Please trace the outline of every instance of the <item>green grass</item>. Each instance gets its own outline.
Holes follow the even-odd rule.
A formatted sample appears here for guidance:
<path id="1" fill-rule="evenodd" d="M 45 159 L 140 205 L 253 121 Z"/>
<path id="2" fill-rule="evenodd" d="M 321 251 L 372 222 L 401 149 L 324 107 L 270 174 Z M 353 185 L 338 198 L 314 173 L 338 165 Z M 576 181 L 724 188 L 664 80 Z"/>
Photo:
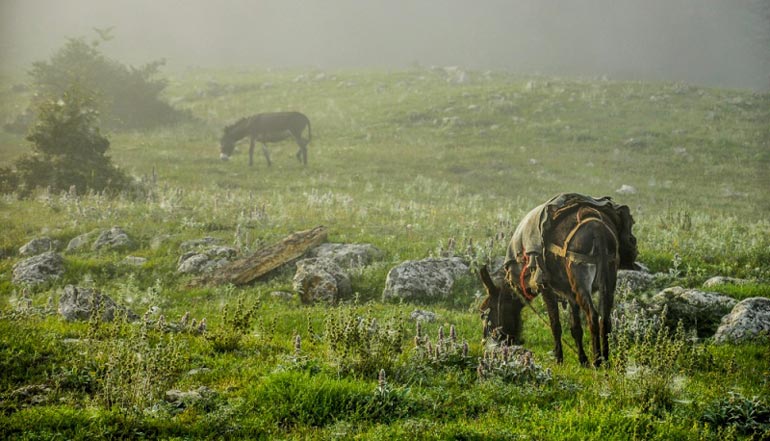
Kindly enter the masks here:
<path id="1" fill-rule="evenodd" d="M 560 191 L 610 196 L 631 207 L 642 261 L 655 271 L 679 273 L 674 283 L 694 287 L 715 274 L 752 279 L 750 284 L 717 288 L 736 299 L 770 295 L 770 196 L 770 129 L 770 96 L 741 91 L 699 88 L 677 83 L 618 82 L 471 72 L 469 84 L 451 84 L 436 70 L 311 72 L 246 69 L 172 72 L 166 98 L 197 116 L 198 123 L 140 133 L 110 133 L 112 161 L 137 177 L 157 174 L 158 181 L 146 198 L 71 197 L 39 191 L 31 200 L 0 196 L 0 281 L 0 426 L 3 436 L 16 439 L 89 438 L 397 439 L 746 439 L 768 435 L 768 424 L 703 417 L 745 409 L 753 396 L 767 410 L 768 346 L 761 342 L 737 346 L 689 345 L 660 377 L 673 380 L 652 384 L 613 369 L 582 369 L 569 351 L 563 366 L 555 364 L 548 352 L 553 346 L 548 329 L 527 310 L 524 334 L 537 363 L 552 372 L 549 383 L 478 381 L 475 369 L 482 354 L 480 319 L 475 309 L 482 286 L 470 275 L 458 285 L 449 300 L 426 305 L 383 303 L 380 298 L 388 269 L 402 261 L 437 255 L 452 238 L 459 253 L 475 243 L 474 253 L 502 255 L 505 241 L 525 212 Z M 181 242 L 210 235 L 249 253 L 290 233 L 318 225 L 327 225 L 331 242 L 370 242 L 385 252 L 383 261 L 352 275 L 356 298 L 334 309 L 273 299 L 271 291 L 291 291 L 292 268 L 284 268 L 266 280 L 244 287 L 189 287 L 190 278 L 175 273 Z M 66 255 L 67 272 L 59 282 L 30 291 L 33 311 L 14 311 L 23 293 L 9 281 L 19 246 L 44 234 L 65 244 L 76 235 L 115 225 L 123 226 L 136 244 L 128 251 L 102 253 L 87 251 Z M 218 140 L 223 126 L 253 112 L 298 110 L 309 115 L 314 133 L 306 169 L 297 162 L 291 142 L 271 146 L 273 168 L 258 155 L 250 169 L 244 143 L 230 162 L 218 162 Z M 157 305 L 167 321 L 177 321 L 187 310 L 196 320 L 207 319 L 209 333 L 165 333 L 120 325 L 62 322 L 45 305 L 58 298 L 65 283 L 94 286 L 140 314 Z M 435 341 L 439 327 L 456 326 L 458 336 L 469 343 L 469 358 L 420 359 L 413 347 L 414 325 L 407 317 L 415 307 L 435 311 L 440 319 L 422 328 Z M 11 90 L 20 75 L 0 76 L 0 116 L 7 122 L 26 107 L 31 93 Z M 334 327 L 360 317 L 380 323 L 377 344 L 332 332 Z M 181 409 L 163 400 L 163 390 L 193 390 L 203 384 L 217 393 Z M 31 149 L 22 136 L 1 132 L 0 168 Z M 401 329 L 399 350 L 387 347 L 386 325 Z M 17 391 L 31 384 L 50 388 L 36 400 Z M 120 263 L 127 254 L 149 259 L 141 268 Z M 637 188 L 635 195 L 615 194 L 623 183 Z M 385 368 L 388 386 L 381 391 L 376 374 Z M 115 362 L 128 364 L 121 371 L 104 368 Z M 241 315 L 255 304 L 254 316 Z M 299 334 L 301 352 L 293 345 Z"/>

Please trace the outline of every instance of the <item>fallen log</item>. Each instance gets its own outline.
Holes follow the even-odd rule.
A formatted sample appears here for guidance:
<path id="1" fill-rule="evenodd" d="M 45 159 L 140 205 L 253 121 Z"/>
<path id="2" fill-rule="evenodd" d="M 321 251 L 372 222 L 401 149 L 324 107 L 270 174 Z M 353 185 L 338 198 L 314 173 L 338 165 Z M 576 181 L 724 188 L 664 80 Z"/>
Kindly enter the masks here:
<path id="1" fill-rule="evenodd" d="M 220 268 L 213 274 L 197 279 L 192 285 L 215 284 L 222 284 L 231 283 L 235 285 L 244 285 L 250 283 L 277 268 L 300 257 L 310 249 L 324 242 L 327 237 L 327 229 L 323 226 L 319 226 L 312 229 L 292 233 L 277 243 L 259 250 L 249 256 L 234 261 Z"/>

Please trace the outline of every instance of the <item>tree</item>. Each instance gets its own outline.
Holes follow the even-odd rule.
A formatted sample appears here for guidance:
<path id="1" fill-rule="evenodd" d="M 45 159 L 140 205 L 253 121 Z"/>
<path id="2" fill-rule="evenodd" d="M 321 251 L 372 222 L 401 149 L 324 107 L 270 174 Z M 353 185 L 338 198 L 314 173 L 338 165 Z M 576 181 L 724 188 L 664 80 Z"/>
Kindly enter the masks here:
<path id="1" fill-rule="evenodd" d="M 146 129 L 192 119 L 190 113 L 177 110 L 161 99 L 160 95 L 167 85 L 166 81 L 158 78 L 159 69 L 165 62 L 161 60 L 153 61 L 138 68 L 125 65 L 104 55 L 99 49 L 100 40 L 94 40 L 90 45 L 82 38 L 71 38 L 47 61 L 40 61 L 33 63 L 30 73 L 33 85 L 39 97 L 59 96 L 64 93 L 71 84 L 78 83 L 93 90 L 99 97 L 104 127 L 116 129 Z M 96 31 L 104 41 L 111 39 L 107 31 L 101 29 Z"/>
<path id="2" fill-rule="evenodd" d="M 26 139 L 32 143 L 32 153 L 22 157 L 15 162 L 15 169 L 0 169 L 0 190 L 6 191 L 17 190 L 23 196 L 28 195 L 36 187 L 47 187 L 55 191 L 69 191 L 74 188 L 79 193 L 89 190 L 118 192 L 130 185 L 130 178 L 112 164 L 110 158 L 105 155 L 110 143 L 101 133 L 97 125 L 99 114 L 95 107 L 96 102 L 92 93 L 74 83 L 58 98 L 41 99 L 36 110 L 38 117 Z"/>

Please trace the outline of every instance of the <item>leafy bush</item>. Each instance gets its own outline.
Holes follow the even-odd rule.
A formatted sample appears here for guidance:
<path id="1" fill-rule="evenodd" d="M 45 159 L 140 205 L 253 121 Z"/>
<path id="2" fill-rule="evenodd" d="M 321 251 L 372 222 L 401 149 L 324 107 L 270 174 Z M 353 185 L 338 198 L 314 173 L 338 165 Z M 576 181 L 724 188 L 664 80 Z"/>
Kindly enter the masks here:
<path id="1" fill-rule="evenodd" d="M 738 393 L 730 392 L 728 397 L 724 397 L 709 404 L 702 415 L 701 420 L 718 427 L 733 426 L 742 434 L 753 435 L 758 435 L 758 439 L 767 439 L 770 434 L 770 406 L 757 397 L 747 398 Z"/>
<path id="2" fill-rule="evenodd" d="M 241 345 L 241 341 L 245 335 L 249 333 L 254 323 L 256 316 L 256 312 L 260 305 L 259 300 L 249 307 L 244 306 L 244 296 L 239 296 L 237 302 L 235 309 L 230 313 L 230 305 L 225 305 L 223 309 L 223 326 L 215 329 L 205 334 L 206 339 L 211 343 L 214 350 L 218 352 L 227 352 L 237 350 Z M 225 289 L 231 293 L 234 288 L 231 284 Z"/>
<path id="3" fill-rule="evenodd" d="M 164 61 L 154 61 L 138 68 L 127 66 L 102 54 L 98 48 L 98 42 L 87 44 L 83 38 L 72 38 L 47 61 L 34 62 L 30 72 L 34 88 L 39 96 L 60 96 L 74 83 L 86 85 L 100 96 L 102 102 L 99 109 L 105 114 L 104 127 L 118 129 L 146 129 L 191 120 L 190 114 L 175 109 L 161 99 L 160 95 L 167 85 L 166 81 L 155 77 Z"/>
<path id="4" fill-rule="evenodd" d="M 103 191 L 119 191 L 128 187 L 130 179 L 112 164 L 110 158 L 105 155 L 110 143 L 108 139 L 101 135 L 97 122 L 98 114 L 94 106 L 94 99 L 92 94 L 74 84 L 58 98 L 42 100 L 39 104 L 38 119 L 27 138 L 32 144 L 33 153 L 22 157 L 15 162 L 15 170 L 6 169 L 0 172 L 0 190 L 6 192 L 18 190 L 23 197 L 37 187 L 47 188 L 57 192 L 74 190 L 83 193 L 88 190 Z"/>
<path id="5" fill-rule="evenodd" d="M 676 379 L 682 370 L 688 346 L 683 326 L 681 320 L 672 335 L 670 328 L 664 325 L 667 311 L 665 307 L 660 316 L 647 316 L 643 311 L 633 316 L 613 317 L 613 331 L 610 335 L 610 344 L 616 354 L 611 361 L 619 382 L 618 388 L 621 394 L 630 394 L 629 401 L 641 407 L 643 411 L 657 413 L 670 409 L 674 404 Z"/>
<path id="6" fill-rule="evenodd" d="M 383 369 L 391 370 L 402 349 L 405 333 L 404 325 L 401 321 L 391 320 L 382 325 L 369 313 L 364 317 L 356 315 L 352 307 L 340 307 L 335 313 L 329 315 L 326 321 L 324 338 L 329 345 L 332 355 L 332 359 L 336 361 L 340 372 L 358 374 L 365 376 L 371 376 Z"/>
<path id="7" fill-rule="evenodd" d="M 173 334 L 150 329 L 148 321 L 137 327 L 120 319 L 110 323 L 102 323 L 96 313 L 89 324 L 89 342 L 84 347 L 87 356 L 73 360 L 73 369 L 85 369 L 92 373 L 96 389 L 96 397 L 99 402 L 109 408 L 114 406 L 122 410 L 132 412 L 141 411 L 160 398 L 162 393 L 176 381 L 186 357 L 184 342 Z"/>

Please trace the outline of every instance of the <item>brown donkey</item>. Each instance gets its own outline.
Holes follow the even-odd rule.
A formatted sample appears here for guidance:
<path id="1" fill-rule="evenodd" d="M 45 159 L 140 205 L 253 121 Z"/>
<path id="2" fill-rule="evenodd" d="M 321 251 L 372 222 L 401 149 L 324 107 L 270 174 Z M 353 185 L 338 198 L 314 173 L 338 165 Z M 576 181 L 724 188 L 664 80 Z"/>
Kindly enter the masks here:
<path id="1" fill-rule="evenodd" d="M 632 219 L 627 207 L 614 204 L 609 198 L 595 199 L 573 194 L 561 196 L 560 202 L 569 201 L 558 206 L 544 204 L 548 209 L 538 226 L 542 241 L 543 256 L 522 253 L 512 253 L 511 249 L 521 249 L 521 243 L 513 239 L 505 265 L 505 276 L 500 287 L 494 284 L 486 267 L 480 268 L 480 276 L 488 295 L 481 306 L 484 322 L 484 335 L 511 344 L 521 344 L 522 324 L 521 311 L 538 293 L 542 295 L 546 307 L 555 344 L 554 353 L 557 362 L 563 362 L 562 333 L 558 307 L 559 299 L 566 300 L 570 311 L 571 323 L 570 330 L 577 346 L 577 354 L 582 365 L 588 365 L 589 359 L 583 348 L 583 334 L 580 311 L 584 313 L 591 334 L 592 364 L 598 366 L 609 357 L 608 335 L 611 330 L 610 315 L 613 307 L 618 268 L 633 268 L 637 252 L 635 239 L 631 233 Z M 532 283 L 530 259 L 539 258 L 544 276 L 536 285 Z M 596 292 L 597 302 L 592 298 Z"/>

